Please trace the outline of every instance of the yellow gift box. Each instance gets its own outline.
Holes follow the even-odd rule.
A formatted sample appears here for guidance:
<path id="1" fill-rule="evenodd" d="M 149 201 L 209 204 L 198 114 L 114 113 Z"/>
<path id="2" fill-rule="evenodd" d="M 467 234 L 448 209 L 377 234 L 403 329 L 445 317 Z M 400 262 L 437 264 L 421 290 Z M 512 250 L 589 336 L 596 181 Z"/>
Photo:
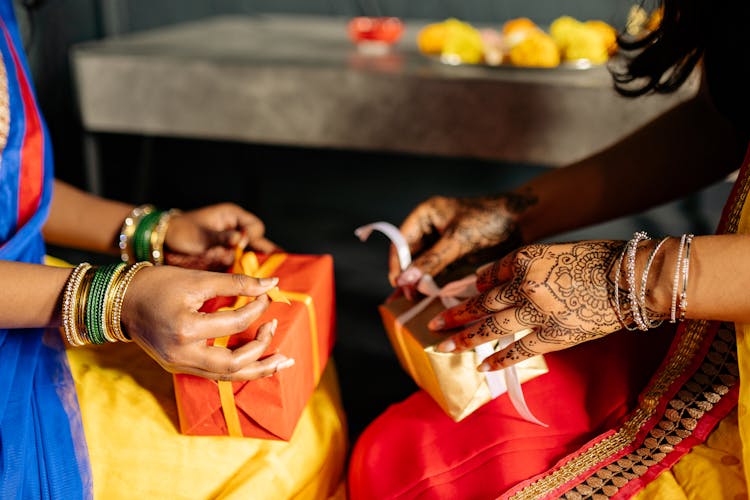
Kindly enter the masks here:
<path id="1" fill-rule="evenodd" d="M 412 309 L 420 305 L 401 296 L 392 298 L 378 307 L 390 341 L 402 366 L 418 385 L 428 393 L 454 421 L 460 421 L 493 398 L 493 391 L 495 396 L 507 391 L 502 372 L 478 372 L 477 367 L 479 363 L 476 352 L 444 353 L 435 350 L 435 345 L 446 338 L 444 334 L 432 332 L 426 327 L 429 320 L 445 309 L 439 299 L 432 300 L 426 307 L 409 318 Z M 548 372 L 548 368 L 542 356 L 536 356 L 515 365 L 518 378 L 521 383 Z"/>

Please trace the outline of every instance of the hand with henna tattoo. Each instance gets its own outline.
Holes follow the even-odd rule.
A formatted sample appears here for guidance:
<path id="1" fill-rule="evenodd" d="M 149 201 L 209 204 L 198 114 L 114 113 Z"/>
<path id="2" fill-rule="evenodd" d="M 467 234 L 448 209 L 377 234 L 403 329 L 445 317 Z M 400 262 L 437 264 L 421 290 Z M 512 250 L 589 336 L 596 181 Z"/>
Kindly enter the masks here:
<path id="1" fill-rule="evenodd" d="M 417 256 L 410 267 L 402 273 L 395 250 L 391 249 L 389 265 L 389 278 L 392 284 L 405 287 L 414 287 L 423 274 L 435 275 L 459 259 L 492 251 L 494 258 L 520 245 L 521 241 L 517 223 L 518 216 L 538 200 L 531 194 L 508 193 L 493 196 L 470 198 L 458 198 L 435 196 L 419 204 L 404 221 L 400 229 L 410 246 L 411 254 Z M 430 240 L 437 242 L 430 246 Z"/>
<path id="2" fill-rule="evenodd" d="M 614 301 L 614 271 L 619 254 L 626 242 L 616 241 L 584 241 L 579 243 L 526 246 L 479 270 L 477 284 L 480 294 L 438 315 L 430 321 L 429 327 L 434 330 L 462 329 L 438 345 L 438 350 L 445 352 L 469 350 L 479 344 L 528 329 L 533 331 L 487 359 L 478 369 L 485 371 L 502 369 L 535 355 L 564 349 L 620 330 L 623 326 L 616 313 Z M 629 311 L 628 295 L 621 290 L 618 296 L 623 311 Z"/>

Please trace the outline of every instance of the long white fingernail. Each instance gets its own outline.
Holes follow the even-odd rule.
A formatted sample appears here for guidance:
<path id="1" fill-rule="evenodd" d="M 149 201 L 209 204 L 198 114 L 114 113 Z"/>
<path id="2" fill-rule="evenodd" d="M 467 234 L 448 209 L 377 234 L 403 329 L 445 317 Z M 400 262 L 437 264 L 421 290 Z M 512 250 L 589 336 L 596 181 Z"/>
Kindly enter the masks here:
<path id="1" fill-rule="evenodd" d="M 295 360 L 293 358 L 289 358 L 285 360 L 276 365 L 276 370 L 279 371 L 290 367 L 294 365 L 295 364 Z"/>
<path id="2" fill-rule="evenodd" d="M 270 332 L 272 336 L 274 335 L 277 328 L 278 322 L 278 321 L 275 317 L 271 322 Z"/>
<path id="3" fill-rule="evenodd" d="M 439 344 L 436 349 L 441 352 L 452 352 L 456 349 L 456 345 L 454 341 L 451 339 L 447 339 Z"/>
<path id="4" fill-rule="evenodd" d="M 478 366 L 477 370 L 481 372 L 485 372 L 492 371 L 492 369 L 491 365 L 487 362 L 483 362 Z"/>
<path id="5" fill-rule="evenodd" d="M 413 285 L 417 283 L 420 279 L 423 274 L 421 270 L 416 267 L 410 267 L 399 276 L 396 283 L 400 286 L 404 286 Z"/>

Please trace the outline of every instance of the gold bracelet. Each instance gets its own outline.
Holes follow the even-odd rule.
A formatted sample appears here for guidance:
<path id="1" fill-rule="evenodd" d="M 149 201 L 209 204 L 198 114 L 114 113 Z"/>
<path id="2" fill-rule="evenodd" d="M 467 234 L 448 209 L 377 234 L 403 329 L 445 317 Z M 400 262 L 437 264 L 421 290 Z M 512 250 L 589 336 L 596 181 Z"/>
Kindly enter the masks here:
<path id="1" fill-rule="evenodd" d="M 154 211 L 155 207 L 150 204 L 145 204 L 133 208 L 129 215 L 124 219 L 118 239 L 118 244 L 122 261 L 131 264 L 135 262 L 135 252 L 133 248 L 132 241 L 136 228 L 141 219 L 146 215 Z"/>
<path id="2" fill-rule="evenodd" d="M 162 213 L 158 221 L 150 235 L 150 251 L 151 261 L 156 265 L 160 265 L 164 263 L 164 244 L 170 220 L 173 216 L 181 214 L 181 211 L 175 209 L 171 209 Z"/>
<path id="3" fill-rule="evenodd" d="M 83 345 L 80 340 L 80 336 L 76 328 L 76 310 L 77 306 L 76 297 L 78 289 L 80 286 L 83 278 L 86 273 L 91 267 L 90 263 L 81 263 L 72 271 L 67 280 L 64 289 L 62 305 L 61 318 L 62 327 L 68 344 L 72 346 L 78 346 Z"/>
<path id="4" fill-rule="evenodd" d="M 102 334 L 107 342 L 117 342 L 119 339 L 111 327 L 110 320 L 111 320 L 113 303 L 112 296 L 114 290 L 117 282 L 125 269 L 127 264 L 122 263 L 114 271 L 106 287 L 104 295 L 104 306 L 102 310 L 101 323 Z"/>
<path id="5" fill-rule="evenodd" d="M 108 317 L 105 325 L 111 332 L 113 337 L 120 341 L 129 342 L 133 340 L 122 330 L 121 319 L 122 308 L 126 292 L 132 280 L 136 273 L 145 267 L 152 266 L 152 262 L 142 261 L 130 266 L 122 273 L 117 276 L 117 280 L 111 288 L 111 296 L 107 295 L 107 303 L 111 305 L 111 316 Z"/>
<path id="6" fill-rule="evenodd" d="M 76 346 L 81 346 L 91 344 L 88 331 L 85 325 L 85 314 L 87 301 L 95 272 L 95 267 L 91 265 L 82 276 L 80 285 L 77 288 L 75 298 L 75 312 L 74 321 L 75 327 L 74 331 L 76 334 L 75 338 Z"/>

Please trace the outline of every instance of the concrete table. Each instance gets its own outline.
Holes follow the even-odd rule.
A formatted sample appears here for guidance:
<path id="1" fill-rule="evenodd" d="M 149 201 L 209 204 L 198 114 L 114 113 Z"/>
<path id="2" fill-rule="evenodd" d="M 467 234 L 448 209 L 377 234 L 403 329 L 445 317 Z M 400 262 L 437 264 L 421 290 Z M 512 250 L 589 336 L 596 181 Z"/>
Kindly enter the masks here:
<path id="1" fill-rule="evenodd" d="M 448 66 L 419 54 L 415 36 L 425 22 L 409 21 L 401 42 L 388 54 L 373 57 L 360 53 L 347 38 L 347 19 L 332 17 L 271 15 L 263 16 L 224 16 L 73 46 L 71 57 L 82 121 L 89 138 L 88 185 L 93 192 L 102 191 L 95 141 L 96 133 L 124 133 L 136 135 L 238 141 L 267 144 L 466 157 L 561 166 L 607 146 L 692 95 L 698 86 L 695 80 L 675 94 L 630 100 L 616 95 L 607 69 L 524 69 L 509 67 Z"/>

